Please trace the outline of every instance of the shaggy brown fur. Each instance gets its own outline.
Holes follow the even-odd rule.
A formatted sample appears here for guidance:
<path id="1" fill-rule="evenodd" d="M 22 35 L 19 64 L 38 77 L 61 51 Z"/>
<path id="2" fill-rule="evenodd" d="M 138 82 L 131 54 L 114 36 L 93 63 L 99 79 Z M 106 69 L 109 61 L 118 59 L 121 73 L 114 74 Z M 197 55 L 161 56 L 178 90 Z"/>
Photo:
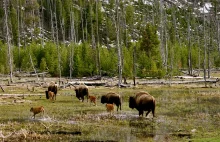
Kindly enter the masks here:
<path id="1" fill-rule="evenodd" d="M 96 107 L 96 97 L 91 95 L 89 95 L 89 97 L 90 103 L 94 103 Z"/>
<path id="2" fill-rule="evenodd" d="M 122 105 L 121 96 L 120 95 L 113 92 L 110 92 L 105 95 L 101 96 L 101 102 L 102 104 L 106 103 L 111 104 L 115 104 L 117 107 L 117 112 L 120 107 L 120 111 L 121 109 L 121 103 Z"/>
<path id="3" fill-rule="evenodd" d="M 32 119 L 34 117 L 35 120 L 35 115 L 42 112 L 44 116 L 44 107 L 42 106 L 39 107 L 32 107 L 30 110 L 30 112 L 34 112 L 33 113 Z"/>
<path id="4" fill-rule="evenodd" d="M 55 97 L 55 93 L 51 91 L 48 91 L 48 95 L 50 100 L 53 101 L 54 101 Z"/>
<path id="5" fill-rule="evenodd" d="M 76 96 L 80 101 L 81 99 L 83 103 L 84 100 L 84 96 L 88 97 L 87 98 L 87 103 L 88 101 L 89 91 L 87 86 L 85 85 L 81 85 L 77 86 L 73 86 L 75 87 L 74 91 L 75 89 Z"/>
<path id="6" fill-rule="evenodd" d="M 107 112 L 110 112 L 110 116 L 114 110 L 114 105 L 112 104 L 106 104 L 106 108 Z"/>
<path id="7" fill-rule="evenodd" d="M 49 86 L 47 91 L 49 92 L 50 91 L 54 92 L 54 98 L 56 101 L 56 95 L 58 91 L 58 87 L 56 83 L 52 82 L 51 82 Z M 49 99 L 49 96 L 46 91 L 46 98 Z"/>
<path id="8" fill-rule="evenodd" d="M 146 92 L 140 92 L 135 95 L 136 96 L 131 96 L 129 99 L 129 107 L 133 109 L 136 108 L 139 112 L 139 116 L 143 115 L 144 111 L 147 111 L 146 116 L 146 118 L 148 114 L 152 111 L 153 117 L 155 117 L 155 109 L 156 103 L 155 98 L 148 93 Z"/>

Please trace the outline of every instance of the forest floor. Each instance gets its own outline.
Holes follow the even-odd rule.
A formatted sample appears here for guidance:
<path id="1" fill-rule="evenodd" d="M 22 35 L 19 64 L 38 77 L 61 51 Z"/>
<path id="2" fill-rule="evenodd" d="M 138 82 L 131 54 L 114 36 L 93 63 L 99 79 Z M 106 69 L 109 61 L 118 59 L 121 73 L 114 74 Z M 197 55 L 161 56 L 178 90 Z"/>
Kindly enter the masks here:
<path id="1" fill-rule="evenodd" d="M 14 79 L 14 83 L 8 85 L 7 78 L 1 78 L 0 84 L 4 90 L 0 90 L 0 140 L 3 141 L 90 141 L 138 141 L 157 141 L 161 142 L 168 141 L 216 141 L 220 141 L 220 90 L 218 82 L 215 84 L 216 77 L 211 78 L 206 87 L 200 78 L 186 78 L 180 77 L 169 80 L 139 79 L 136 86 L 132 86 L 132 80 L 128 80 L 128 85 L 121 88 L 117 88 L 117 80 L 113 78 L 109 78 L 102 80 L 95 81 L 109 84 L 105 86 L 89 86 L 89 92 L 97 97 L 97 107 L 87 102 L 81 102 L 75 97 L 75 93 L 72 86 L 62 88 L 71 81 L 77 84 L 84 82 L 94 82 L 94 80 L 80 79 L 76 79 L 72 80 L 62 79 L 62 83 L 60 83 L 61 88 L 58 91 L 57 100 L 53 102 L 45 98 L 45 92 L 50 81 L 59 82 L 59 78 L 40 78 L 40 81 L 35 81 L 37 77 L 26 77 L 28 78 Z M 151 113 L 146 117 L 139 117 L 137 110 L 128 108 L 128 101 L 129 97 L 140 91 L 147 91 L 156 98 L 156 116 L 154 119 Z M 122 109 L 117 112 L 115 107 L 114 113 L 111 116 L 106 110 L 105 105 L 100 102 L 100 97 L 108 92 L 115 92 L 121 95 L 123 100 Z M 34 120 L 31 115 L 30 108 L 35 106 L 44 106 L 45 110 L 45 114 L 37 114 Z M 189 83 L 176 83 L 187 81 Z"/>

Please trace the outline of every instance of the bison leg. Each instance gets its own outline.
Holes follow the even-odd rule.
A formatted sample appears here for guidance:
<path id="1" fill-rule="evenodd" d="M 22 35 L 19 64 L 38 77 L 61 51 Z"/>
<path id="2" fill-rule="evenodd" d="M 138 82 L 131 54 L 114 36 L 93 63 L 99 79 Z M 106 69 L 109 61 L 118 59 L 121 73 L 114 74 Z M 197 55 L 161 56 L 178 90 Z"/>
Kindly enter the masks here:
<path id="1" fill-rule="evenodd" d="M 146 118 L 147 116 L 150 112 L 152 110 L 149 110 L 146 114 Z"/>
<path id="2" fill-rule="evenodd" d="M 141 116 L 142 115 L 143 117 L 143 110 L 140 110 L 139 112 L 139 116 Z"/>

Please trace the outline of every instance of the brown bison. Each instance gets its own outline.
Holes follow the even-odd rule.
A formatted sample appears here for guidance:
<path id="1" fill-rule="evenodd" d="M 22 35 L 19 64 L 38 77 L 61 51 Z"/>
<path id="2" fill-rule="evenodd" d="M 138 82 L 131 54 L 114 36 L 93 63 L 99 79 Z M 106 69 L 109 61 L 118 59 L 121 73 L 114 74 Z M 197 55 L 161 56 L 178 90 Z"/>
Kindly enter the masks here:
<path id="1" fill-rule="evenodd" d="M 106 104 L 106 108 L 107 112 L 110 112 L 110 116 L 114 110 L 114 104 Z"/>
<path id="2" fill-rule="evenodd" d="M 38 107 L 32 107 L 30 110 L 30 112 L 33 112 L 33 116 L 32 116 L 35 120 L 35 115 L 42 112 L 44 115 L 44 107 L 42 106 Z"/>
<path id="3" fill-rule="evenodd" d="M 56 101 L 56 95 L 58 91 L 58 88 L 56 84 L 52 82 L 51 84 L 50 82 L 50 84 L 47 91 L 45 91 L 46 95 L 46 98 L 49 99 L 48 91 L 49 93 L 49 91 L 54 92 L 54 98 Z"/>
<path id="4" fill-rule="evenodd" d="M 117 93 L 109 92 L 111 93 L 107 93 L 107 94 L 102 96 L 101 99 L 101 103 L 104 104 L 104 103 L 113 104 L 114 103 L 117 107 L 117 112 L 119 108 L 119 106 L 121 111 L 121 106 L 122 102 L 121 104 L 121 99 L 120 95 L 116 94 Z"/>
<path id="5" fill-rule="evenodd" d="M 87 98 L 87 102 L 88 102 L 88 98 L 89 94 L 88 87 L 84 85 L 80 85 L 76 87 L 77 86 L 73 86 L 76 88 L 74 89 L 76 94 L 76 96 L 80 101 L 81 99 L 83 103 L 84 100 L 84 96 L 88 97 Z"/>
<path id="6" fill-rule="evenodd" d="M 95 107 L 96 105 L 96 97 L 91 95 L 89 95 L 90 104 L 93 103 L 94 103 Z"/>
<path id="7" fill-rule="evenodd" d="M 146 116 L 146 118 L 148 114 L 152 111 L 153 117 L 155 117 L 155 98 L 148 93 L 146 92 L 140 92 L 136 94 L 137 95 L 133 97 L 133 96 L 129 98 L 129 107 L 133 109 L 136 108 L 139 112 L 139 116 L 141 115 L 143 116 L 144 111 L 147 111 Z"/>
<path id="8" fill-rule="evenodd" d="M 54 101 L 55 97 L 55 93 L 51 91 L 48 91 L 47 93 L 49 97 L 50 100 L 53 101 Z"/>

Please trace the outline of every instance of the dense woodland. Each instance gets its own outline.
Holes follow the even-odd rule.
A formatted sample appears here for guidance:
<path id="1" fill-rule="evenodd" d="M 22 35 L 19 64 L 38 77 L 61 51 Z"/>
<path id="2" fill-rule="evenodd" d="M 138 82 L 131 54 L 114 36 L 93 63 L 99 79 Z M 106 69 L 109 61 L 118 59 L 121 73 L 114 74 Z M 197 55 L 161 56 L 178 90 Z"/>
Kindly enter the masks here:
<path id="1" fill-rule="evenodd" d="M 220 0 L 2 0 L 0 3 L 0 73 L 13 75 L 17 72 L 47 72 L 52 76 L 74 78 L 72 77 L 95 76 L 119 76 L 119 79 L 125 78 L 142 77 L 170 77 L 180 74 L 182 69 L 187 70 L 189 75 L 198 75 L 210 77 L 210 72 L 212 68 L 218 68 L 220 65 L 220 32 L 219 28 L 220 12 Z M 199 70 L 196 74 L 193 70 Z"/>

